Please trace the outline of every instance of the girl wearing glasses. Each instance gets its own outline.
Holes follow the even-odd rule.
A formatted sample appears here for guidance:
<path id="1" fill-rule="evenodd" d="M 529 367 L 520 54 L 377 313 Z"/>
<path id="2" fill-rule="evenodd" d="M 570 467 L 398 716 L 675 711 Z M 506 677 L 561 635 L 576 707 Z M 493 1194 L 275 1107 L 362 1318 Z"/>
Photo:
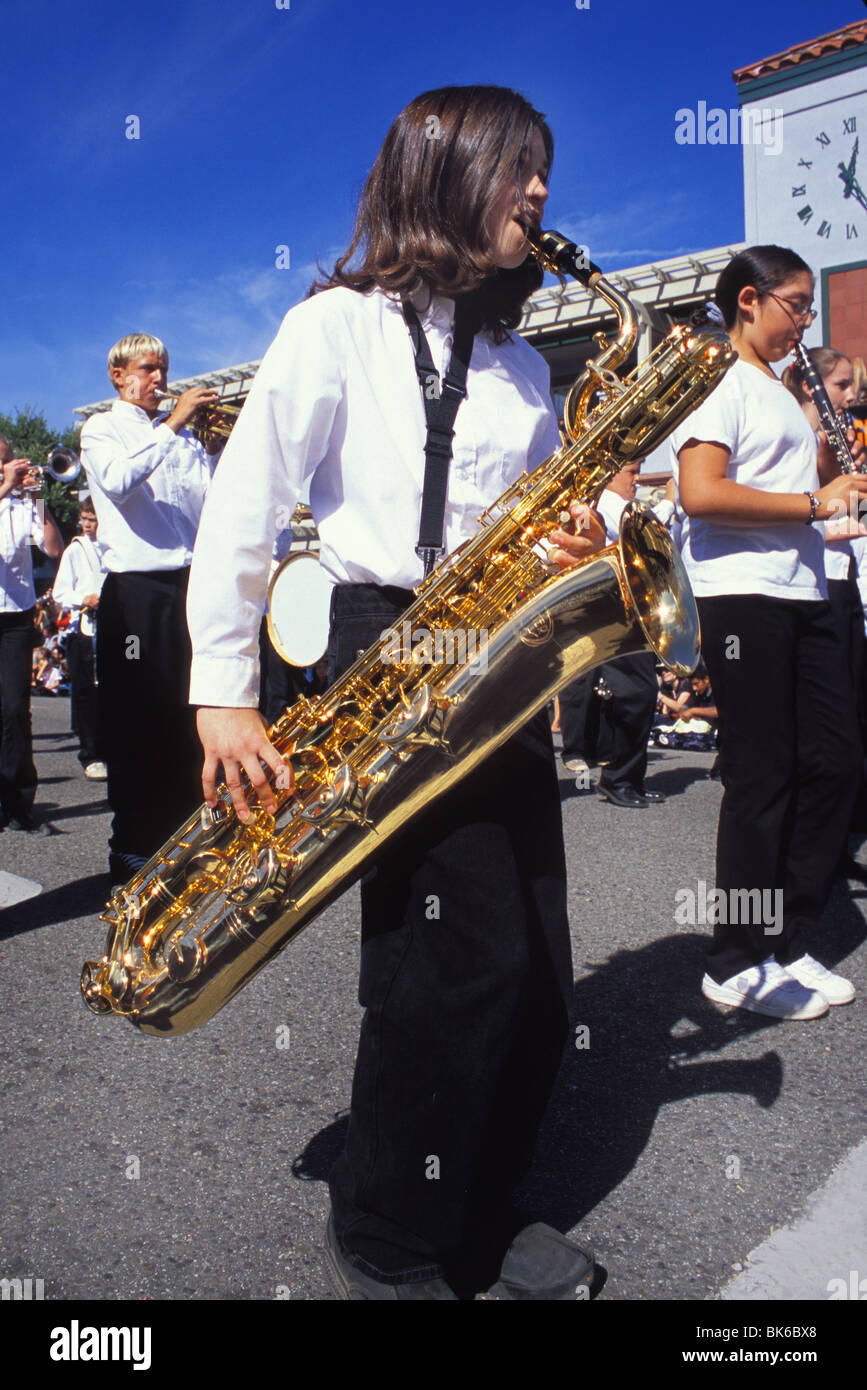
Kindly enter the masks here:
<path id="1" fill-rule="evenodd" d="M 854 998 L 852 984 L 827 970 L 809 954 L 845 840 L 860 773 L 859 734 L 845 659 L 831 616 L 825 574 L 823 522 L 849 506 L 849 492 L 867 493 L 867 477 L 848 475 L 819 486 L 816 436 L 803 412 L 774 371 L 815 317 L 813 273 L 797 253 L 775 246 L 757 246 L 736 255 L 720 276 L 706 317 L 722 318 L 740 357 L 719 387 L 672 435 L 672 456 L 684 514 L 683 554 L 698 602 L 704 658 L 720 714 L 722 800 L 717 842 L 717 913 L 701 991 L 711 1000 L 780 1018 L 813 1019 Z"/>

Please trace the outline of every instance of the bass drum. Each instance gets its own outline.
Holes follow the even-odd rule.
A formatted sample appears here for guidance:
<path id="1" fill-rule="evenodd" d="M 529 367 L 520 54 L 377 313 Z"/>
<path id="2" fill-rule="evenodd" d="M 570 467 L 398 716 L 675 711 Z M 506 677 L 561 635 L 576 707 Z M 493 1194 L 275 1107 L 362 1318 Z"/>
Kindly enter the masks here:
<path id="1" fill-rule="evenodd" d="M 333 582 L 322 568 L 316 553 L 308 550 L 291 553 L 279 564 L 270 581 L 266 619 L 268 635 L 273 647 L 283 660 L 294 666 L 304 668 L 316 664 L 325 654 L 328 645 L 330 605 Z"/>

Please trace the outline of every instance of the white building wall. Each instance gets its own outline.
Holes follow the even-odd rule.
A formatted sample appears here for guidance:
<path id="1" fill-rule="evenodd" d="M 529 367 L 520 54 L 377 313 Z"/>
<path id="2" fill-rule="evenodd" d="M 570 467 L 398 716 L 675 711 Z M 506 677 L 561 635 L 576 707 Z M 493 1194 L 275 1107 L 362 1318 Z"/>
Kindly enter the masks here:
<path id="1" fill-rule="evenodd" d="M 747 244 L 777 244 L 793 248 L 811 267 L 817 279 L 816 305 L 821 314 L 804 339 L 810 346 L 823 342 L 820 270 L 867 260 L 867 209 L 853 196 L 847 197 L 839 165 L 849 166 L 857 139 L 855 172 L 867 204 L 867 65 L 756 99 L 743 106 L 752 121 L 759 119 L 760 142 L 743 143 L 745 214 L 745 237 Z M 772 137 L 775 122 L 782 122 L 782 136 L 777 153 Z"/>

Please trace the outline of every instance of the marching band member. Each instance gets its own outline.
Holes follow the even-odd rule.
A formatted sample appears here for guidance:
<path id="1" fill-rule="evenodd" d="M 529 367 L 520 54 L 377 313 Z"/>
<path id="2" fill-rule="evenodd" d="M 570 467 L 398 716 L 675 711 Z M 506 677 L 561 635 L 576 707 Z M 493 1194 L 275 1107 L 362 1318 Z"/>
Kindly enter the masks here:
<path id="1" fill-rule="evenodd" d="M 708 999 L 780 1018 L 812 1019 L 855 997 L 851 984 L 818 963 L 807 950 L 816 934 L 846 833 L 860 773 L 859 741 L 845 655 L 836 637 L 827 596 L 822 522 L 867 490 L 867 476 L 839 477 L 819 487 L 816 439 L 808 421 L 770 365 L 785 358 L 814 317 L 812 272 L 794 251 L 763 245 L 737 254 L 720 275 L 710 313 L 722 316 L 739 358 L 717 389 L 672 435 L 673 460 L 685 521 L 683 557 L 699 604 L 704 659 L 720 715 L 722 800 L 717 847 L 717 887 L 728 906 L 716 921 L 702 989 Z"/>
<path id="2" fill-rule="evenodd" d="M 844 646 L 857 703 L 860 708 L 865 643 L 863 613 L 857 582 L 853 540 L 867 536 L 864 526 L 857 514 L 825 522 L 825 560 L 828 596 L 839 640 Z M 852 364 L 845 355 L 829 347 L 812 348 L 810 354 L 834 411 L 847 411 L 855 402 Z M 825 483 L 840 475 L 840 466 L 835 454 L 822 433 L 819 416 L 799 363 L 795 362 L 783 373 L 783 380 L 800 404 L 818 439 L 817 464 L 820 482 Z M 860 460 L 863 450 L 853 431 L 844 429 L 853 460 Z"/>
<path id="3" fill-rule="evenodd" d="M 32 470 L 29 459 L 14 459 L 11 443 L 0 435 L 0 643 L 0 807 L 5 828 L 45 834 L 50 828 L 33 820 L 31 813 L 39 781 L 33 757 L 30 703 L 35 597 L 30 547 L 33 543 L 52 559 L 58 559 L 63 549 L 62 535 L 48 508 L 38 507 L 30 496 L 11 496 Z"/>
<path id="4" fill-rule="evenodd" d="M 80 500 L 80 535 L 73 538 L 62 555 L 53 586 L 54 600 L 71 613 L 66 653 L 71 687 L 72 726 L 79 739 L 79 759 L 88 780 L 105 780 L 108 772 L 98 753 L 98 692 L 96 687 L 94 661 L 97 614 L 100 593 L 107 573 L 103 561 L 103 548 L 97 536 L 98 522 L 92 500 L 87 496 Z"/>
<path id="5" fill-rule="evenodd" d="M 240 818 L 249 816 L 241 771 L 267 811 L 276 806 L 267 775 L 287 772 L 256 711 L 258 634 L 277 512 L 290 513 L 307 479 L 325 567 L 335 580 L 329 657 L 334 678 L 410 605 L 423 568 L 415 551 L 424 468 L 425 414 L 410 328 L 417 319 L 441 378 L 467 331 L 474 330 L 465 396 L 457 410 L 444 527 L 448 552 L 476 531 L 479 512 L 560 444 L 545 362 L 514 330 L 528 294 L 541 283 L 523 228 L 541 217 L 553 147 L 545 120 L 514 92 L 496 87 L 433 90 L 412 102 L 390 128 L 362 195 L 353 243 L 319 291 L 289 312 L 257 375 L 206 504 L 194 559 L 188 608 L 195 653 L 191 691 L 205 752 L 203 787 L 212 806 L 220 764 Z M 331 1177 L 332 1213 L 326 1236 L 327 1261 L 339 1297 L 358 1299 L 451 1299 L 493 1287 L 495 1297 L 574 1298 L 587 1291 L 593 1260 L 557 1232 L 513 1211 L 510 1194 L 528 1165 L 566 1039 L 572 986 L 559 795 L 545 711 L 397 836 L 362 883 L 361 1002 L 365 1005 L 346 1148 Z M 574 507 L 582 532 L 552 532 L 553 560 L 565 566 L 603 545 L 604 533 L 596 514 Z M 438 921 L 425 911 L 432 894 L 440 905 Z M 357 250 L 364 256 L 359 270 L 348 267 Z"/>
<path id="6" fill-rule="evenodd" d="M 199 803 L 199 755 L 194 717 L 187 703 L 191 652 L 185 617 L 186 588 L 198 522 L 215 463 L 216 445 L 202 446 L 187 428 L 200 407 L 217 398 L 217 393 L 199 386 L 183 393 L 168 414 L 159 409 L 168 371 L 168 354 L 160 339 L 132 333 L 115 344 L 108 355 L 108 374 L 119 396 L 110 410 L 87 419 L 81 433 L 81 455 L 91 489 L 108 574 L 101 592 L 97 638 L 100 740 L 108 772 L 108 799 L 114 814 L 108 868 L 113 881 L 126 881 L 162 844 Z"/>
<path id="7" fill-rule="evenodd" d="M 560 705 L 564 768 L 575 774 L 578 788 L 589 788 L 589 764 L 584 760 L 585 734 L 594 687 L 601 676 L 611 694 L 611 742 L 596 791 L 609 802 L 624 809 L 643 809 L 666 800 L 664 793 L 645 786 L 649 738 L 654 720 L 658 696 L 655 654 L 642 651 L 616 660 L 577 680 L 562 692 Z M 641 461 L 626 464 L 609 482 L 595 505 L 606 526 L 606 538 L 609 543 L 618 540 L 621 514 L 635 496 Z M 675 510 L 674 500 L 666 496 L 653 510 L 664 526 L 671 523 Z"/>

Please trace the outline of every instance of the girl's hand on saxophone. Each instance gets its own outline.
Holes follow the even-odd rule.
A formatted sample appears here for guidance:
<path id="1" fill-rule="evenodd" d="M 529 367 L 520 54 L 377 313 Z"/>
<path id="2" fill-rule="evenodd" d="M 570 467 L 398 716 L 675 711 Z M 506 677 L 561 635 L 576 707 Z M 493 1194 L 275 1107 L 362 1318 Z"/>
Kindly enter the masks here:
<path id="1" fill-rule="evenodd" d="M 599 513 L 585 504 L 575 502 L 570 505 L 570 512 L 573 519 L 566 528 L 553 530 L 546 538 L 549 561 L 562 569 L 569 568 L 606 545 L 606 526 Z"/>
<path id="2" fill-rule="evenodd" d="M 249 708 L 199 707 L 197 714 L 197 728 L 205 753 L 202 781 L 205 802 L 212 807 L 217 805 L 216 784 L 218 769 L 222 765 L 226 785 L 231 795 L 233 806 L 240 820 L 245 822 L 252 815 L 241 779 L 241 769 L 245 772 L 262 809 L 271 814 L 277 810 L 277 799 L 263 767 L 263 763 L 272 771 L 280 788 L 291 790 L 294 784 L 291 769 L 266 737 L 266 723 L 257 709 Z"/>

